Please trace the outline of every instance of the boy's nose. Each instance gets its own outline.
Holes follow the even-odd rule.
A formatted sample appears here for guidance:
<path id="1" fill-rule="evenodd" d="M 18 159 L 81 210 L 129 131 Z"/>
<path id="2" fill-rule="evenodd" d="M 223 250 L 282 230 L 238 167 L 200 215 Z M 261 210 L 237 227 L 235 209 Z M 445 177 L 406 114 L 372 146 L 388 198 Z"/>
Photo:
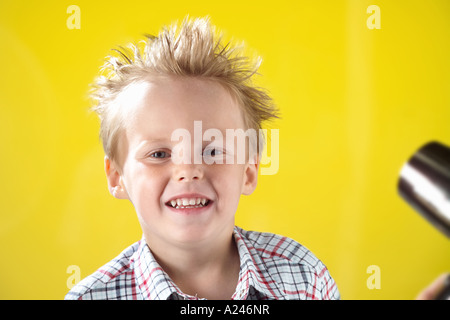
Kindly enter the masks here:
<path id="1" fill-rule="evenodd" d="M 178 181 L 182 181 L 186 182 L 190 181 L 199 180 L 203 178 L 203 173 L 202 166 L 197 164 L 178 164 L 174 170 L 173 176 L 174 180 Z"/>

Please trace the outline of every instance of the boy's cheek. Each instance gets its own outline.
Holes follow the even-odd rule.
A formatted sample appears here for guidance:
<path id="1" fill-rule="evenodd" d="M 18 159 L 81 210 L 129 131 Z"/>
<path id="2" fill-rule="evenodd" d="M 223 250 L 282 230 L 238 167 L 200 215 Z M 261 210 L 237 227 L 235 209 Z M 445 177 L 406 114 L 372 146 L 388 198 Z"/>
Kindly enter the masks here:
<path id="1" fill-rule="evenodd" d="M 217 187 L 218 190 L 231 191 L 235 191 L 237 192 L 242 191 L 242 187 L 246 180 L 246 169 L 248 165 L 244 164 L 223 164 L 221 165 L 215 165 L 213 171 L 208 175 Z"/>

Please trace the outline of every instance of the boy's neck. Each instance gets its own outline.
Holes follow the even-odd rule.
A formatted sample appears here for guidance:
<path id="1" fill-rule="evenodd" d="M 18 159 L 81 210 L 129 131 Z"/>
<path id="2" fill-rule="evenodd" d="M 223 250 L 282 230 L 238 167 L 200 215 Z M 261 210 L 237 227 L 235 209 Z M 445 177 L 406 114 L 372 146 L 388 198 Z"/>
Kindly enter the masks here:
<path id="1" fill-rule="evenodd" d="M 171 279 L 180 289 L 184 293 L 201 298 L 214 299 L 230 299 L 236 288 L 239 275 L 240 265 L 240 260 L 237 247 L 235 243 L 232 230 L 229 232 L 224 232 L 212 241 L 208 241 L 195 247 L 188 248 L 184 247 L 182 248 L 174 246 L 162 246 L 152 241 L 151 247 L 148 240 L 147 242 L 156 260 Z"/>

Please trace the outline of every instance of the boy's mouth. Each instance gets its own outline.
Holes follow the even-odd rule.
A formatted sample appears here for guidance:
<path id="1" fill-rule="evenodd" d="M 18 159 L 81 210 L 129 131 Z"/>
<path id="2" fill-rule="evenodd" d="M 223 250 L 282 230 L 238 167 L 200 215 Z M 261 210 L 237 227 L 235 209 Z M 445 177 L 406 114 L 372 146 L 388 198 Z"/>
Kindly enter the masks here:
<path id="1" fill-rule="evenodd" d="M 167 206 L 177 209 L 183 209 L 200 208 L 205 207 L 209 205 L 211 201 L 209 199 L 203 198 L 177 198 L 171 200 L 167 202 L 166 203 Z"/>

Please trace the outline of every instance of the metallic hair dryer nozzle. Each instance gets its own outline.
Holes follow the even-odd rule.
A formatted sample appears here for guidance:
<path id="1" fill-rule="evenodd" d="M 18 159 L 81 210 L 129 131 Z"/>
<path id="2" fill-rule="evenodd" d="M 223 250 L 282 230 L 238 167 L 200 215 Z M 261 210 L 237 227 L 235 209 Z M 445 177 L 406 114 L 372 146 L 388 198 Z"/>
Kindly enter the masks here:
<path id="1" fill-rule="evenodd" d="M 450 238 L 450 148 L 438 142 L 429 142 L 421 148 L 406 162 L 401 170 L 398 185 L 398 191 L 402 198 L 431 223 L 437 229 Z"/>

